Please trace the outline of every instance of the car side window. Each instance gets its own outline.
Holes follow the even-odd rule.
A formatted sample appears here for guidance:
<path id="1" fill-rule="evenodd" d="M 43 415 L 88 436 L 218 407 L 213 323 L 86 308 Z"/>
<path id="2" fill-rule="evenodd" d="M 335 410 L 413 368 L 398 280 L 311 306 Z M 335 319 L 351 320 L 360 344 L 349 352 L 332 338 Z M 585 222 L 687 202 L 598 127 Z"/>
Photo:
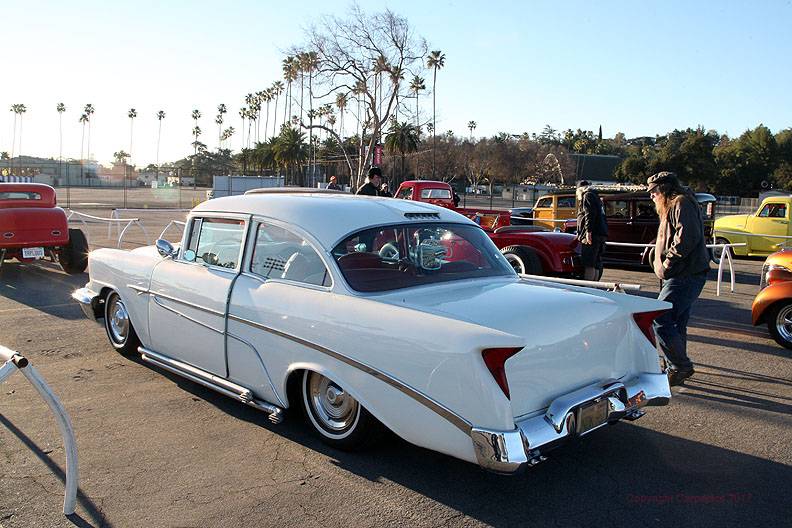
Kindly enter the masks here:
<path id="1" fill-rule="evenodd" d="M 552 197 L 543 197 L 545 198 L 540 198 L 537 202 L 535 206 L 535 208 L 551 208 L 552 206 Z"/>
<path id="2" fill-rule="evenodd" d="M 410 198 L 411 200 L 412 191 L 413 187 L 405 187 L 399 191 L 396 197 L 396 198 L 409 200 Z"/>
<path id="3" fill-rule="evenodd" d="M 262 223 L 257 226 L 255 244 L 251 261 L 250 271 L 255 274 L 267 278 L 274 278 L 321 286 L 331 286 L 331 281 L 329 273 L 323 262 L 315 250 L 301 237 L 285 229 L 275 226 Z"/>
<path id="4" fill-rule="evenodd" d="M 635 202 L 636 209 L 635 213 L 637 218 L 642 219 L 654 219 L 658 218 L 658 216 L 654 205 L 651 200 L 639 200 Z"/>
<path id="5" fill-rule="evenodd" d="M 558 197 L 558 203 L 557 208 L 576 208 L 576 197 Z"/>
<path id="6" fill-rule="evenodd" d="M 761 210 L 758 216 L 760 217 L 779 218 L 786 218 L 786 204 L 778 203 L 769 203 Z"/>
<path id="7" fill-rule="evenodd" d="M 627 218 L 629 215 L 629 203 L 624 200 L 607 200 L 604 204 L 605 213 L 606 217 L 613 218 Z"/>
<path id="8" fill-rule="evenodd" d="M 231 269 L 237 269 L 245 225 L 243 220 L 216 218 L 197 218 L 192 221 L 190 228 L 190 234 L 187 247 L 182 255 L 183 259 L 192 262 Z"/>

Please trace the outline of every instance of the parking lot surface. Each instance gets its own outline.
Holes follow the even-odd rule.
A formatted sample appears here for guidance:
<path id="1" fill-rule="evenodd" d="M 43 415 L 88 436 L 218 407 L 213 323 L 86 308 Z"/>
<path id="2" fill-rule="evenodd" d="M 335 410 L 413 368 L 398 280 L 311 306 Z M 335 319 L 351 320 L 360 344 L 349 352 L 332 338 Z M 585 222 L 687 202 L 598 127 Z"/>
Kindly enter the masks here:
<path id="1" fill-rule="evenodd" d="M 339 526 L 788 526 L 792 508 L 788 495 L 792 477 L 792 354 L 773 343 L 764 327 L 751 327 L 749 306 L 758 288 L 761 260 L 736 261 L 736 291 L 715 296 L 714 272 L 694 308 L 689 331 L 689 351 L 698 373 L 682 387 L 675 389 L 671 405 L 652 409 L 642 419 L 605 428 L 550 453 L 548 460 L 519 476 L 506 477 L 486 473 L 476 466 L 412 446 L 394 436 L 367 452 L 351 454 L 330 449 L 311 436 L 298 413 L 290 413 L 284 424 L 272 425 L 262 413 L 133 358 L 121 357 L 109 345 L 103 329 L 86 318 L 68 295 L 87 281 L 87 275 L 68 276 L 52 263 L 29 264 L 6 263 L 0 272 L 0 343 L 25 354 L 47 380 L 72 417 L 80 458 L 80 484 L 77 513 L 69 518 L 62 517 L 64 453 L 57 427 L 45 404 L 21 375 L 15 374 L 0 386 L 0 527 L 95 526 L 295 526 L 316 527 Z M 650 272 L 638 269 L 607 269 L 603 280 L 642 284 L 642 295 L 656 295 L 659 283 Z M 103 225 L 87 227 L 92 247 L 116 245 Z M 154 237 L 175 214 L 149 215 L 148 234 Z M 144 242 L 142 234 L 133 233 L 125 247 Z"/>

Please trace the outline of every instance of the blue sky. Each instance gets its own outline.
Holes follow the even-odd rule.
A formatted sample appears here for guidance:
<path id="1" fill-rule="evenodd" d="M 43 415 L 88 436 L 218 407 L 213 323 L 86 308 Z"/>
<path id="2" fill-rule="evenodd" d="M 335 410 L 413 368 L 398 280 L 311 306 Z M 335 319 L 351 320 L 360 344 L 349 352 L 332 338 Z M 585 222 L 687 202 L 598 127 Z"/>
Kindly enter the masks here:
<path id="1" fill-rule="evenodd" d="M 446 55 L 446 67 L 438 73 L 437 99 L 438 129 L 468 135 L 467 121 L 477 121 L 476 136 L 488 136 L 500 132 L 539 132 L 547 123 L 559 130 L 578 127 L 593 130 L 602 125 L 605 137 L 620 131 L 631 137 L 702 125 L 734 136 L 763 122 L 774 131 L 792 126 L 792 108 L 789 95 L 792 84 L 792 0 L 747 2 L 686 2 L 414 1 L 386 2 L 374 0 L 359 2 L 364 11 L 376 11 L 386 7 L 406 17 L 417 33 Z M 56 102 L 64 101 L 64 157 L 79 157 L 80 143 L 79 109 L 90 101 L 96 108 L 92 125 L 91 151 L 101 162 L 110 160 L 114 151 L 129 148 L 128 107 L 137 108 L 133 162 L 144 164 L 155 161 L 157 110 L 166 110 L 160 159 L 175 159 L 190 152 L 191 109 L 202 109 L 203 140 L 215 148 L 216 126 L 213 121 L 217 104 L 224 103 L 230 108 L 231 124 L 239 128 L 237 112 L 245 93 L 265 88 L 281 76 L 281 62 L 288 48 L 303 42 L 304 29 L 323 14 L 344 15 L 350 2 L 303 0 L 293 2 L 253 1 L 116 1 L 109 5 L 103 1 L 0 0 L 3 23 L 0 53 L 0 150 L 11 150 L 13 121 L 10 104 L 25 103 L 22 153 L 58 157 Z M 428 90 L 420 104 L 430 112 L 431 96 Z M 424 74 L 431 89 L 431 73 Z"/>

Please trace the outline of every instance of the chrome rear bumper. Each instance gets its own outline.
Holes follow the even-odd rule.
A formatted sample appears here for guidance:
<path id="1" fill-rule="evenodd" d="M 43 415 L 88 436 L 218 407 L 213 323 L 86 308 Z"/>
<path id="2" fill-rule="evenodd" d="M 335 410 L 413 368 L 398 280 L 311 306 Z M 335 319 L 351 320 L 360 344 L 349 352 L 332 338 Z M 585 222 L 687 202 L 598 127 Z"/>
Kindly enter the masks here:
<path id="1" fill-rule="evenodd" d="M 78 302 L 84 314 L 91 320 L 96 321 L 101 318 L 103 318 L 102 301 L 99 294 L 85 287 L 76 290 L 72 292 L 71 297 Z"/>
<path id="2" fill-rule="evenodd" d="M 479 465 L 494 472 L 511 474 L 532 466 L 544 459 L 543 453 L 573 436 L 580 436 L 576 429 L 576 411 L 583 406 L 607 399 L 607 418 L 603 425 L 624 419 L 635 420 L 644 414 L 640 407 L 666 405 L 672 397 L 666 373 L 644 373 L 627 380 L 608 380 L 587 386 L 556 398 L 545 413 L 517 422 L 513 431 L 495 431 L 473 427 L 471 436 Z M 581 434 L 589 433 L 592 429 Z"/>

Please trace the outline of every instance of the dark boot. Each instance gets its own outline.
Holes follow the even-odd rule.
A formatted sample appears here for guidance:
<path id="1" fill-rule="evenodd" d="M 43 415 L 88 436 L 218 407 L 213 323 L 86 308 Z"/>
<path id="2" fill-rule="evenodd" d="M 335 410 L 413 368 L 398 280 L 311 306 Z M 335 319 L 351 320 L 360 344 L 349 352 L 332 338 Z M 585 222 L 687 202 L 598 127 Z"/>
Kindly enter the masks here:
<path id="1" fill-rule="evenodd" d="M 674 386 L 678 386 L 683 384 L 686 379 L 691 377 L 696 371 L 692 368 L 684 370 L 679 370 L 673 369 L 669 371 L 669 385 L 673 387 Z"/>

